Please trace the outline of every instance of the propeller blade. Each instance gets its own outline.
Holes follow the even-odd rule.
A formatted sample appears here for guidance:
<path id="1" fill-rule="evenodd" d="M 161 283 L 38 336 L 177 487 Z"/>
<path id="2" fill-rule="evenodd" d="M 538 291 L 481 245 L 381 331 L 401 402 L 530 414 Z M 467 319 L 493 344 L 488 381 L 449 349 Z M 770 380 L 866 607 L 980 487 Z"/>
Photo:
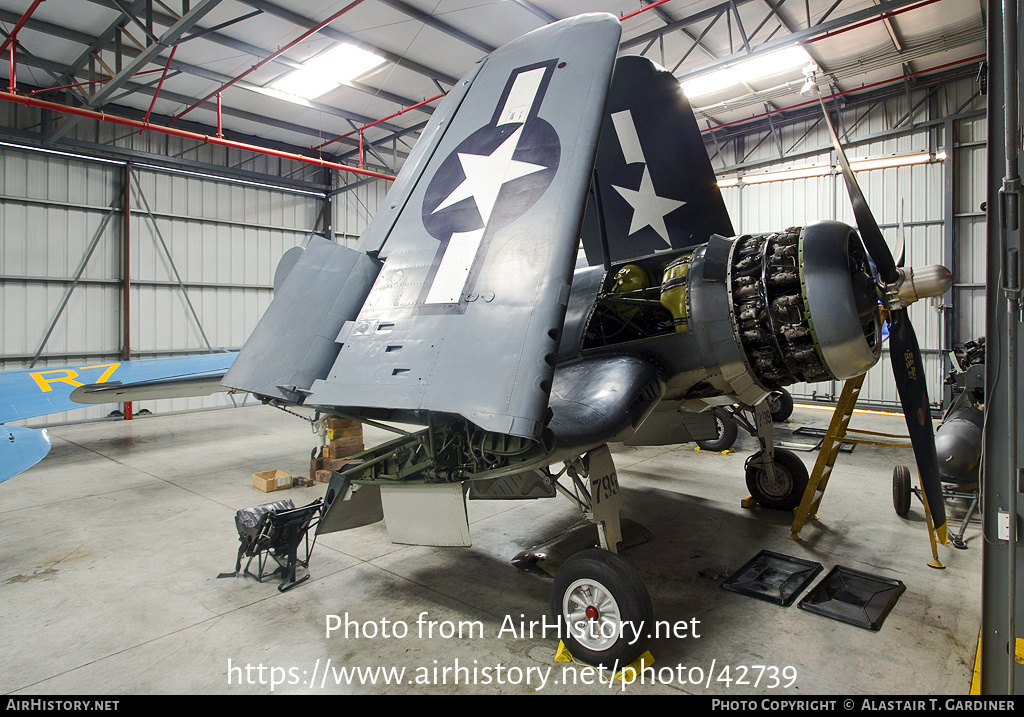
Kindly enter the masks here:
<path id="1" fill-rule="evenodd" d="M 944 545 L 948 540 L 945 507 L 942 495 L 926 381 L 918 341 L 905 308 L 891 311 L 889 337 L 893 371 L 915 456 L 927 505 L 932 518 L 937 539 Z"/>
<path id="2" fill-rule="evenodd" d="M 883 281 L 887 283 L 895 282 L 899 275 L 891 252 L 873 216 L 853 173 L 823 100 L 818 96 L 843 175 L 854 213 L 858 229 L 865 247 L 874 262 Z"/>
<path id="3" fill-rule="evenodd" d="M 905 239 L 905 233 L 903 209 L 903 202 L 901 201 L 899 225 L 898 230 L 899 242 L 899 249 L 896 261 L 896 266 L 900 268 L 904 267 L 905 257 L 905 250 L 906 246 Z"/>

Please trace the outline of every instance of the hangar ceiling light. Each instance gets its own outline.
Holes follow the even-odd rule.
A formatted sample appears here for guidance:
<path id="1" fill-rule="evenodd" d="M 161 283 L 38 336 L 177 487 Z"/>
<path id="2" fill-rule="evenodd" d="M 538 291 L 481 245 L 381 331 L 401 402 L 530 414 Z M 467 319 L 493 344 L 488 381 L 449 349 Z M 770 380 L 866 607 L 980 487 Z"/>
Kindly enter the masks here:
<path id="1" fill-rule="evenodd" d="M 283 76 L 269 85 L 272 89 L 308 100 L 312 100 L 325 94 L 335 88 L 367 73 L 383 64 L 385 59 L 349 43 L 341 43 L 333 48 L 317 55 L 304 63 L 302 67 Z"/>
<path id="2" fill-rule="evenodd" d="M 831 164 L 814 165 L 785 170 L 723 178 L 718 180 L 717 184 L 720 188 L 733 187 L 741 183 L 748 185 L 779 181 L 825 176 L 839 170 Z M 881 169 L 944 161 L 946 157 L 945 151 L 939 151 L 933 155 L 927 152 L 850 161 L 851 169 L 855 172 L 877 169 Z"/>
<path id="3" fill-rule="evenodd" d="M 797 45 L 753 58 L 739 63 L 681 83 L 684 93 L 691 99 L 715 93 L 737 85 L 754 82 L 802 68 L 813 61 L 802 46 Z"/>

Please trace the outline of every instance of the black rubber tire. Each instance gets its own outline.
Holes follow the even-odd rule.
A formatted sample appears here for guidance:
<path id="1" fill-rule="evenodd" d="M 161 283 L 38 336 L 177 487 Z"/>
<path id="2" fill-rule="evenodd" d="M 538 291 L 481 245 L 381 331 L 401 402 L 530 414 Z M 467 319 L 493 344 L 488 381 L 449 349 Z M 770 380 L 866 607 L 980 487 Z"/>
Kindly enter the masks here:
<path id="1" fill-rule="evenodd" d="M 626 561 L 614 554 L 602 549 L 588 549 L 571 556 L 556 573 L 552 590 L 551 605 L 552 614 L 559 627 L 559 637 L 575 658 L 591 665 L 614 669 L 620 669 L 636 660 L 646 649 L 648 636 L 654 628 L 652 604 L 648 591 L 638 573 Z M 616 631 L 610 630 L 606 640 L 586 634 L 585 626 L 597 624 L 596 620 L 580 619 L 586 607 L 573 599 L 581 596 L 579 591 L 589 589 L 589 595 L 602 598 L 595 601 L 607 615 L 617 615 Z"/>
<path id="2" fill-rule="evenodd" d="M 767 472 L 752 463 L 753 456 L 748 461 L 746 469 L 746 486 L 758 504 L 765 508 L 788 511 L 793 510 L 799 506 L 808 483 L 809 477 L 807 469 L 800 458 L 794 452 L 781 448 L 774 448 L 775 465 L 776 485 L 769 484 Z"/>
<path id="3" fill-rule="evenodd" d="M 903 465 L 898 465 L 894 468 L 892 481 L 893 503 L 896 514 L 902 517 L 907 517 L 910 508 L 912 488 L 911 485 L 911 474 L 909 468 Z"/>
<path id="4" fill-rule="evenodd" d="M 724 451 L 729 449 L 734 445 L 738 435 L 738 427 L 728 414 L 719 410 L 715 410 L 714 412 L 718 435 L 715 439 L 699 440 L 695 444 L 703 450 L 718 452 Z"/>
<path id="5" fill-rule="evenodd" d="M 771 393 L 768 398 L 770 410 L 773 422 L 781 422 L 786 420 L 792 415 L 794 404 L 791 395 L 784 389 L 780 389 Z"/>

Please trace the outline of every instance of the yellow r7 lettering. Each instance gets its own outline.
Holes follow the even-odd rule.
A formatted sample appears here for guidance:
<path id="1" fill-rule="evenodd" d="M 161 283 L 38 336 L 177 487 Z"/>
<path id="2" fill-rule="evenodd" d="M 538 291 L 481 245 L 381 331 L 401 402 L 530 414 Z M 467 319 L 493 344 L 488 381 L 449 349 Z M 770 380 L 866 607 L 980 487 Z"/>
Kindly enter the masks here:
<path id="1" fill-rule="evenodd" d="M 81 367 L 82 370 L 88 369 L 107 368 L 107 369 L 95 383 L 105 383 L 120 365 L 120 363 L 113 363 L 111 364 L 88 366 Z"/>
<path id="2" fill-rule="evenodd" d="M 53 390 L 51 383 L 65 383 L 73 387 L 80 387 L 85 385 L 76 379 L 80 377 L 77 370 L 62 368 L 30 373 L 30 375 L 39 387 L 42 392 L 49 392 Z M 90 366 L 81 366 L 78 370 L 101 369 L 106 369 L 95 383 L 106 383 L 121 363 L 113 363 Z M 61 374 L 63 375 L 50 376 L 50 374 Z"/>
<path id="3" fill-rule="evenodd" d="M 69 369 L 57 369 L 48 371 L 34 372 L 30 374 L 43 393 L 52 391 L 51 383 L 63 382 L 75 387 L 79 387 L 84 384 L 74 380 L 78 375 L 76 371 Z M 61 374 L 65 375 L 51 378 L 44 378 L 48 374 Z"/>

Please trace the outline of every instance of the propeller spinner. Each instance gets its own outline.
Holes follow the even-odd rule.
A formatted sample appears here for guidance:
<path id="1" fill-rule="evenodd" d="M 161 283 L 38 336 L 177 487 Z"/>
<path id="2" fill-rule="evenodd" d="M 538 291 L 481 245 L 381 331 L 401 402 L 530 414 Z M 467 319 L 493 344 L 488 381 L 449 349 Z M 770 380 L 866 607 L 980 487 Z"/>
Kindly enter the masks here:
<path id="1" fill-rule="evenodd" d="M 819 99 L 843 175 L 862 242 L 877 270 L 875 280 L 877 297 L 889 311 L 891 360 L 896 383 L 921 478 L 926 501 L 938 540 L 943 544 L 947 544 L 947 524 L 942 496 L 926 380 L 918 341 L 906 308 L 913 301 L 945 293 L 952 284 L 952 275 L 946 267 L 934 265 L 915 269 L 902 267 L 902 253 L 899 263 L 895 260 L 871 212 L 848 161 L 828 112 L 819 94 Z"/>

